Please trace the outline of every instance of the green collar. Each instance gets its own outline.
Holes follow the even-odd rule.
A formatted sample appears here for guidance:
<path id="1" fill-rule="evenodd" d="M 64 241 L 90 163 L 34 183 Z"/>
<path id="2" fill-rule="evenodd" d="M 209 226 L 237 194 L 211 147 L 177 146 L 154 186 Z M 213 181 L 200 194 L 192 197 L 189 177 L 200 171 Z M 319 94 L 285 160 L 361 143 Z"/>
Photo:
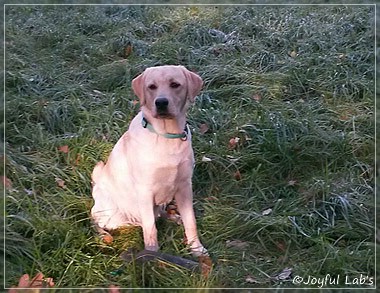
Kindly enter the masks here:
<path id="1" fill-rule="evenodd" d="M 166 133 L 162 134 L 155 131 L 154 127 L 148 122 L 144 116 L 143 116 L 142 120 L 142 124 L 143 128 L 146 128 L 151 132 L 166 138 L 171 139 L 176 139 L 178 138 L 184 141 L 188 140 L 187 139 L 188 131 L 188 127 L 187 123 L 183 132 L 179 134 L 173 133 Z"/>

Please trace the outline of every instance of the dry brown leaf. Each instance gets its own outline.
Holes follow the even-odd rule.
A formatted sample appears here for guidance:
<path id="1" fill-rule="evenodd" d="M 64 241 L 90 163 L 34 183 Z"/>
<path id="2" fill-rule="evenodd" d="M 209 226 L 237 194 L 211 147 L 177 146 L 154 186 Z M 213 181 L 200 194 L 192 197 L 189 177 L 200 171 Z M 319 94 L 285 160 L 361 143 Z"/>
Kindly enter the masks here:
<path id="1" fill-rule="evenodd" d="M 282 272 L 281 272 L 275 276 L 274 277 L 275 280 L 285 280 L 290 278 L 292 273 L 292 268 L 289 268 L 287 267 L 283 269 Z"/>
<path id="2" fill-rule="evenodd" d="M 77 154 L 76 159 L 74 163 L 75 166 L 78 166 L 81 159 L 81 155 L 79 154 Z"/>
<path id="3" fill-rule="evenodd" d="M 131 55 L 132 51 L 132 46 L 129 44 L 125 47 L 124 52 L 124 58 L 126 58 Z"/>
<path id="4" fill-rule="evenodd" d="M 112 243 L 113 242 L 113 238 L 110 234 L 106 234 L 102 236 L 102 239 L 103 243 L 104 243 L 108 245 Z"/>
<path id="5" fill-rule="evenodd" d="M 261 101 L 261 95 L 257 94 L 254 94 L 252 97 L 252 99 L 258 102 Z"/>
<path id="6" fill-rule="evenodd" d="M 167 262 L 163 261 L 158 261 L 157 265 L 160 269 L 164 269 L 169 267 L 169 264 Z"/>
<path id="7" fill-rule="evenodd" d="M 256 278 L 255 279 L 252 275 L 248 275 L 247 277 L 246 275 L 245 282 L 250 283 L 259 283 Z"/>
<path id="8" fill-rule="evenodd" d="M 213 201 L 218 200 L 218 198 L 214 196 L 210 196 L 205 198 L 206 200 Z"/>
<path id="9" fill-rule="evenodd" d="M 240 140 L 240 138 L 238 137 L 233 137 L 235 138 L 231 138 L 229 141 L 228 148 L 230 149 L 234 149 L 236 148 L 238 143 Z"/>
<path id="10" fill-rule="evenodd" d="M 211 271 L 212 265 L 212 261 L 210 257 L 208 256 L 199 256 L 198 259 L 200 266 L 202 275 L 205 277 L 209 277 L 208 276 Z"/>
<path id="11" fill-rule="evenodd" d="M 45 278 L 43 274 L 39 271 L 34 278 L 30 280 L 30 278 L 28 274 L 24 274 L 19 280 L 17 287 L 14 286 L 7 292 L 12 293 L 25 292 L 24 290 L 22 291 L 18 289 L 35 288 L 49 288 L 54 287 L 54 283 L 52 278 Z M 40 292 L 40 290 L 34 290 L 31 290 L 31 292 Z"/>
<path id="12" fill-rule="evenodd" d="M 340 120 L 343 121 L 348 121 L 349 119 L 348 115 L 344 114 L 341 114 L 339 117 Z"/>
<path id="13" fill-rule="evenodd" d="M 286 250 L 286 244 L 283 242 L 280 242 L 276 243 L 276 245 L 280 251 L 285 252 Z"/>
<path id="14" fill-rule="evenodd" d="M 55 180 L 58 186 L 64 189 L 65 187 L 66 189 L 65 181 L 59 178 L 56 178 Z"/>
<path id="15" fill-rule="evenodd" d="M 242 178 L 241 174 L 239 170 L 237 170 L 234 174 L 235 181 L 236 179 L 238 181 L 242 179 Z"/>
<path id="16" fill-rule="evenodd" d="M 20 277 L 17 287 L 12 287 L 12 289 L 8 291 L 11 292 L 16 292 L 18 291 L 14 288 L 27 288 L 29 285 L 29 276 L 28 274 L 24 274 L 24 275 Z"/>
<path id="17" fill-rule="evenodd" d="M 236 249 L 243 250 L 249 247 L 249 243 L 248 243 L 244 241 L 238 240 L 227 240 L 226 243 L 227 248 L 234 248 Z"/>
<path id="18" fill-rule="evenodd" d="M 295 186 L 297 183 L 297 181 L 295 180 L 289 180 L 288 182 L 288 186 Z"/>
<path id="19" fill-rule="evenodd" d="M 53 279 L 51 278 L 45 278 L 43 274 L 40 271 L 31 281 L 29 285 L 29 287 L 34 288 L 44 288 L 53 287 L 54 285 Z"/>
<path id="20" fill-rule="evenodd" d="M 200 134 L 205 134 L 209 129 L 208 125 L 204 123 L 203 122 L 200 126 Z"/>
<path id="21" fill-rule="evenodd" d="M 12 189 L 12 181 L 8 178 L 5 176 L 1 176 L 1 182 L 3 186 L 7 189 Z"/>
<path id="22" fill-rule="evenodd" d="M 46 107 L 49 103 L 50 102 L 44 99 L 41 99 L 38 103 L 39 106 L 42 107 Z"/>
<path id="23" fill-rule="evenodd" d="M 58 147 L 58 150 L 63 153 L 69 153 L 69 149 L 68 145 L 66 145 Z"/>
<path id="24" fill-rule="evenodd" d="M 120 288 L 119 286 L 111 285 L 110 284 L 108 291 L 110 293 L 120 293 Z"/>

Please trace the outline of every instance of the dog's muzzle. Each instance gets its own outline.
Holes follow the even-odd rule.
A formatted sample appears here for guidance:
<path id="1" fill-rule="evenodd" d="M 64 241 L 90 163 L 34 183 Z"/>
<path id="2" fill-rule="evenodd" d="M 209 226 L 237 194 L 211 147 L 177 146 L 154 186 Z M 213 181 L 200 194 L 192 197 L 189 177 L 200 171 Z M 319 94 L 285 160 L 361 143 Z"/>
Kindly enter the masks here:
<path id="1" fill-rule="evenodd" d="M 169 112 L 168 111 L 169 101 L 167 98 L 163 97 L 160 97 L 155 100 L 155 104 L 157 113 L 158 116 L 163 117 L 171 116 Z"/>

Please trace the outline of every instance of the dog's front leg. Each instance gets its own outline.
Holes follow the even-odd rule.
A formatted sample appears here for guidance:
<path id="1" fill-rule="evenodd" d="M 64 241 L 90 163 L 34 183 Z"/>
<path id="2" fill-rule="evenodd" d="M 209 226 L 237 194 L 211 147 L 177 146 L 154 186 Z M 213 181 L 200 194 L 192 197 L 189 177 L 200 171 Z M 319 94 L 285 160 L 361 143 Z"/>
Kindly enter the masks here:
<path id="1" fill-rule="evenodd" d="M 153 202 L 151 201 L 140 201 L 139 206 L 140 204 L 141 218 L 141 224 L 143 231 L 144 245 L 146 250 L 157 251 L 159 249 L 157 237 L 157 231 L 155 223 L 155 215 L 154 211 Z"/>
<path id="2" fill-rule="evenodd" d="M 178 208 L 179 213 L 180 213 L 185 230 L 185 234 L 187 239 L 187 241 L 190 246 L 193 255 L 195 256 L 208 255 L 207 250 L 203 246 L 198 238 L 196 222 L 193 206 L 193 200 L 192 187 L 190 182 L 184 188 L 180 188 L 175 197 Z"/>

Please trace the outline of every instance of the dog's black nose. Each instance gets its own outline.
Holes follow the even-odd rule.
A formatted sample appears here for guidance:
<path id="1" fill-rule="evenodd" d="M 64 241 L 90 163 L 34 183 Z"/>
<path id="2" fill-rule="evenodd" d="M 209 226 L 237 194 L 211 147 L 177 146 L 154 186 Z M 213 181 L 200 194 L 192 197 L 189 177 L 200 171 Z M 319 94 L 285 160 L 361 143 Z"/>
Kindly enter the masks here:
<path id="1" fill-rule="evenodd" d="M 167 98 L 158 98 L 155 100 L 155 104 L 158 110 L 166 110 L 167 106 L 168 106 L 169 102 Z"/>

